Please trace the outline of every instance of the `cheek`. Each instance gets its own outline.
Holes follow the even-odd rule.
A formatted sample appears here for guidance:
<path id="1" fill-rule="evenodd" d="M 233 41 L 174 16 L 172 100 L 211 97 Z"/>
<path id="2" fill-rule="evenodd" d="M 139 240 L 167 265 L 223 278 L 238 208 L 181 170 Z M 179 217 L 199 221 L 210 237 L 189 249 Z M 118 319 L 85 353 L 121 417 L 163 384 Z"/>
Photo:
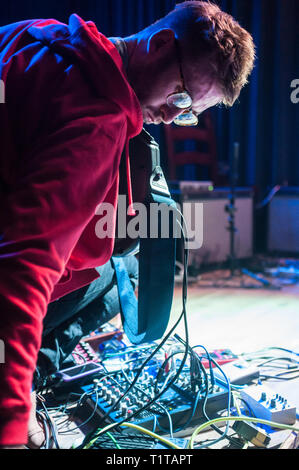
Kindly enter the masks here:
<path id="1" fill-rule="evenodd" d="M 153 80 L 151 80 L 147 83 L 144 82 L 140 95 L 141 97 L 141 105 L 143 105 L 149 108 L 155 109 L 160 107 L 161 105 L 165 103 L 165 100 L 164 95 L 161 89 L 158 85 L 159 84 L 155 84 Z"/>
<path id="2" fill-rule="evenodd" d="M 175 91 L 178 84 L 174 77 L 175 74 L 170 71 L 164 64 L 163 67 L 157 67 L 153 70 L 147 73 L 143 73 L 139 75 L 139 91 L 138 95 L 140 98 L 141 105 L 149 107 L 153 109 L 159 109 L 161 106 L 166 104 L 167 96 Z"/>

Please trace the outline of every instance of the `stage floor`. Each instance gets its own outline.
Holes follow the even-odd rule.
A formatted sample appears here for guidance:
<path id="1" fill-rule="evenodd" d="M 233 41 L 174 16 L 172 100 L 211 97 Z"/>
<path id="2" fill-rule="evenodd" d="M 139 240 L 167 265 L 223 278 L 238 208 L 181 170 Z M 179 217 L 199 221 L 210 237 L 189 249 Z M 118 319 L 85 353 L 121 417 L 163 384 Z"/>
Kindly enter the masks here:
<path id="1" fill-rule="evenodd" d="M 189 342 L 191 346 L 202 345 L 209 351 L 216 349 L 230 349 L 234 353 L 241 355 L 270 347 L 283 348 L 299 352 L 299 283 L 291 286 L 286 286 L 279 290 L 270 290 L 266 288 L 250 289 L 235 287 L 226 288 L 216 287 L 203 287 L 203 284 L 228 276 L 228 272 L 219 273 L 214 272 L 201 276 L 199 282 L 188 285 L 187 311 Z M 76 428 L 76 423 L 65 421 L 65 415 L 60 418 L 64 424 L 59 425 L 60 419 L 56 421 L 59 428 L 59 443 L 61 448 L 68 449 L 73 445 L 77 445 L 82 441 L 83 435 L 80 428 Z M 267 380 L 266 384 L 276 392 L 284 396 L 299 409 L 299 379 L 297 375 L 293 380 Z M 181 297 L 182 289 L 179 283 L 175 288 L 171 317 L 167 330 L 175 323 L 182 311 L 182 304 Z M 200 440 L 211 439 L 217 439 L 218 435 L 213 431 L 209 430 L 200 436 Z M 290 436 L 290 431 L 283 431 L 275 434 L 282 442 Z M 174 332 L 185 338 L 185 332 L 182 320 Z M 190 437 L 194 429 L 188 428 L 175 436 Z M 211 448 L 222 448 L 227 445 L 227 441 L 222 441 Z M 113 322 L 119 326 L 120 317 L 116 317 Z M 281 351 L 282 356 L 286 355 Z"/>
<path id="2" fill-rule="evenodd" d="M 283 287 L 279 290 L 271 290 L 267 288 L 250 289 L 235 287 L 227 288 L 203 287 L 204 276 L 198 283 L 189 285 L 187 299 L 187 313 L 190 345 L 201 344 L 209 350 L 227 348 L 237 353 L 251 352 L 263 348 L 272 346 L 298 350 L 299 346 L 299 283 Z M 181 285 L 176 285 L 171 317 L 168 328 L 173 324 L 180 314 L 182 309 L 181 292 Z M 184 337 L 184 326 L 182 321 L 177 329 L 177 333 Z M 216 279 L 216 274 L 210 273 L 204 279 Z M 224 271 L 224 278 L 229 273 Z"/>

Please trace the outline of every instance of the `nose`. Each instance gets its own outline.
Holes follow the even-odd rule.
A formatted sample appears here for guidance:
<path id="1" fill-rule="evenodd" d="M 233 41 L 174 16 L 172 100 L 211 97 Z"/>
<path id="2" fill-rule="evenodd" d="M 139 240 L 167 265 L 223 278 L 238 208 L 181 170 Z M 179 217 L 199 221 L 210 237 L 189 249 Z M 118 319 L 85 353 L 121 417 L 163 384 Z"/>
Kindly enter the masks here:
<path id="1" fill-rule="evenodd" d="M 174 106 L 170 106 L 166 104 L 161 106 L 160 111 L 162 117 L 162 121 L 166 124 L 168 124 L 172 123 L 174 119 L 185 111 L 184 109 L 178 108 Z"/>

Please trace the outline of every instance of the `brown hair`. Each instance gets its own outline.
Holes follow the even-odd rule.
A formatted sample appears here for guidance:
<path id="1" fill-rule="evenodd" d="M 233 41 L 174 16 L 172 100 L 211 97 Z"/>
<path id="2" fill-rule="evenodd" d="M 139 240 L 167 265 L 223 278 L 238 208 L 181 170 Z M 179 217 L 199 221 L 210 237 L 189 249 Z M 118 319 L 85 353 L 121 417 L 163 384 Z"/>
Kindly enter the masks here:
<path id="1" fill-rule="evenodd" d="M 210 55 L 213 68 L 224 96 L 222 103 L 228 106 L 232 106 L 239 96 L 242 88 L 248 83 L 248 78 L 254 66 L 255 54 L 255 48 L 252 36 L 230 15 L 224 12 L 216 4 L 206 1 L 191 0 L 178 4 L 169 14 L 146 29 L 147 32 L 153 32 L 164 27 L 169 27 L 174 30 L 178 38 L 187 45 L 188 54 L 194 59 L 204 55 Z"/>

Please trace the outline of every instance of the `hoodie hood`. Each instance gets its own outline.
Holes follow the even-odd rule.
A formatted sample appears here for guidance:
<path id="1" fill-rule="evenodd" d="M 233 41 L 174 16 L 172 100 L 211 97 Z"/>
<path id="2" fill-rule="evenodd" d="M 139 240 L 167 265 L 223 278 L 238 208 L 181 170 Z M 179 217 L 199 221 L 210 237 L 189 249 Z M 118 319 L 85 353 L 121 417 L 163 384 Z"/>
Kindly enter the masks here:
<path id="1" fill-rule="evenodd" d="M 30 35 L 50 48 L 53 52 L 57 53 L 75 63 L 77 63 L 85 77 L 93 88 L 97 96 L 107 98 L 116 103 L 127 116 L 128 128 L 128 139 L 136 136 L 141 132 L 143 125 L 142 111 L 137 96 L 128 81 L 122 60 L 116 48 L 111 41 L 98 31 L 96 25 L 91 21 L 86 22 L 80 18 L 77 14 L 71 14 L 68 25 L 61 23 L 54 19 L 46 20 L 40 20 L 28 29 Z"/>
<path id="2" fill-rule="evenodd" d="M 86 79 L 91 85 L 99 97 L 105 97 L 117 104 L 127 117 L 127 142 L 125 147 L 128 195 L 128 215 L 136 215 L 133 206 L 129 151 L 129 140 L 141 132 L 143 125 L 142 111 L 137 96 L 128 81 L 122 59 L 117 49 L 111 41 L 98 31 L 93 21 L 84 22 L 77 14 L 71 14 L 68 26 L 53 19 L 47 20 L 40 20 L 28 29 L 30 35 L 48 47 L 54 52 L 59 54 L 79 66 Z"/>

